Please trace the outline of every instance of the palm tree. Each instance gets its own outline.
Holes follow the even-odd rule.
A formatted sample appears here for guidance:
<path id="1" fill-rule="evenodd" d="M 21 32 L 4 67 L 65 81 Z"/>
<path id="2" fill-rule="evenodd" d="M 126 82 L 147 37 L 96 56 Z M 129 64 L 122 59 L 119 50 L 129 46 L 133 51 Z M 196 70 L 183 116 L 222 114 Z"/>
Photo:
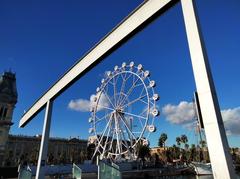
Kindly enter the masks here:
<path id="1" fill-rule="evenodd" d="M 172 154 L 173 152 L 172 156 L 173 154 L 173 159 L 179 158 L 178 157 L 178 149 L 179 149 L 174 143 L 172 147 Z"/>
<path id="2" fill-rule="evenodd" d="M 181 143 L 181 138 L 180 137 L 176 137 L 176 142 L 179 147 L 180 147 Z"/>
<path id="3" fill-rule="evenodd" d="M 168 138 L 166 133 L 162 133 L 159 139 L 159 143 L 158 144 L 161 148 L 163 145 L 164 148 L 164 152 L 165 150 L 165 143 L 167 139 Z"/>
<path id="4" fill-rule="evenodd" d="M 202 148 L 206 147 L 206 141 L 204 140 L 202 140 L 201 139 L 200 144 Z"/>
<path id="5" fill-rule="evenodd" d="M 182 143 L 185 144 L 189 141 L 188 140 L 187 136 L 183 134 L 182 136 L 181 134 L 181 138 L 180 138 Z"/>
<path id="6" fill-rule="evenodd" d="M 185 147 L 185 150 L 188 150 L 189 148 L 189 144 L 186 143 L 184 147 Z"/>
<path id="7" fill-rule="evenodd" d="M 192 144 L 190 150 L 190 160 L 192 161 L 196 161 L 197 151 L 196 153 L 196 148 L 195 144 Z"/>

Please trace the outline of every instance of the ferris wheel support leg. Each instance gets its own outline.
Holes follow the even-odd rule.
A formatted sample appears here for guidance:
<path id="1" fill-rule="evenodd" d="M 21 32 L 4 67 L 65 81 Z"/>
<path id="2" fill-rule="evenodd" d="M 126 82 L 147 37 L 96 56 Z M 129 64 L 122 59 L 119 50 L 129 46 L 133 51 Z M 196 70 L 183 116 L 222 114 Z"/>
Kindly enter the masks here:
<path id="1" fill-rule="evenodd" d="M 221 114 L 216 93 L 212 76 L 208 60 L 203 41 L 202 37 L 200 32 L 194 5 L 193 0 L 181 0 L 181 2 L 185 24 L 190 53 L 197 91 L 198 93 L 200 106 L 205 130 L 208 147 L 214 178 L 221 179 L 225 179 L 236 178 L 230 153 L 227 139 Z"/>
<path id="2" fill-rule="evenodd" d="M 44 179 L 45 177 L 45 171 L 47 156 L 48 149 L 48 145 L 50 129 L 51 122 L 52 110 L 52 102 L 53 101 L 49 100 L 46 105 L 46 109 L 45 113 L 44 124 L 42 133 L 40 149 L 38 161 L 36 175 L 36 179 Z"/>

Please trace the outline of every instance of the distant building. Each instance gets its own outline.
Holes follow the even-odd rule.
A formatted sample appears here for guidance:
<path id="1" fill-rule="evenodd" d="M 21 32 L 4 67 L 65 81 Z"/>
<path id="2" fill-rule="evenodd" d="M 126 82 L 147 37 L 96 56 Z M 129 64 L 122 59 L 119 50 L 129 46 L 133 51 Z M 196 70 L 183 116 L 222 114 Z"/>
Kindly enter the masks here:
<path id="1" fill-rule="evenodd" d="M 17 102 L 17 97 L 18 97 L 16 85 L 16 77 L 14 73 L 10 72 L 4 72 L 0 77 L 0 166 L 17 166 L 20 161 L 22 162 L 25 161 L 29 163 L 36 164 L 38 158 L 38 154 L 40 147 L 41 136 L 32 136 L 10 135 L 9 132 L 10 128 L 13 124 L 12 120 L 13 114 L 14 109 Z M 66 139 L 62 138 L 50 138 L 49 142 L 48 151 L 48 163 L 51 164 L 65 163 L 76 162 L 81 162 L 86 155 L 87 145 L 87 140 L 83 140 L 75 138 Z"/>
<path id="2" fill-rule="evenodd" d="M 36 165 L 37 163 L 39 152 L 41 139 L 41 135 L 33 136 L 10 135 L 9 136 L 5 153 L 5 157 L 4 164 L 6 166 L 16 166 L 21 160 L 22 162 L 26 161 L 27 163 Z M 83 140 L 75 138 L 68 139 L 62 138 L 50 138 L 48 148 L 48 155 L 47 164 L 55 164 L 76 162 L 77 163 L 82 162 L 83 158 L 86 157 L 87 144 L 87 140 Z"/>
<path id="3" fill-rule="evenodd" d="M 159 155 L 165 152 L 168 148 L 168 147 L 163 148 L 165 147 L 152 147 L 154 148 L 150 148 L 150 154 L 152 155 L 156 154 Z"/>

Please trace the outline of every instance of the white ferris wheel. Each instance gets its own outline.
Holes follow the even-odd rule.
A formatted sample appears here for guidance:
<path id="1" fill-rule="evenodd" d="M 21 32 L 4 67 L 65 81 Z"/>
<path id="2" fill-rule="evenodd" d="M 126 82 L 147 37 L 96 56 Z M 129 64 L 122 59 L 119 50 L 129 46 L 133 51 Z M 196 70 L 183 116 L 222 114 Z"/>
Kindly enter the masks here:
<path id="1" fill-rule="evenodd" d="M 107 158 L 118 160 L 124 157 L 132 160 L 135 156 L 135 149 L 138 143 L 145 145 L 149 145 L 148 138 L 149 134 L 156 131 L 156 127 L 154 125 L 154 120 L 159 114 L 155 101 L 159 100 L 159 95 L 155 93 L 154 88 L 156 85 L 155 81 L 149 79 L 151 73 L 147 70 L 144 70 L 141 64 L 135 66 L 133 61 L 129 65 L 124 62 L 121 67 L 115 66 L 113 71 L 107 71 L 105 74 L 105 78 L 101 80 L 101 85 L 96 90 L 96 94 L 92 98 L 93 104 L 91 108 L 91 116 L 89 120 L 91 127 L 88 132 L 93 135 L 95 140 L 93 142 L 96 147 L 93 156 L 100 155 L 100 159 Z"/>

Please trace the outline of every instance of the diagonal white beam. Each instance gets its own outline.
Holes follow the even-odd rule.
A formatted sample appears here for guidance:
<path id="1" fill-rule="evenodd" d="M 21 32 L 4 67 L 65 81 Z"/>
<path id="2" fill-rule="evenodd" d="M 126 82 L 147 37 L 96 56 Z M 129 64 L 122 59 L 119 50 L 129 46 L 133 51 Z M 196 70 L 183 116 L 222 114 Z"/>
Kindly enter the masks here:
<path id="1" fill-rule="evenodd" d="M 222 118 L 214 85 L 208 60 L 203 41 L 198 24 L 198 19 L 196 14 L 193 0 L 181 0 L 182 7 L 187 36 L 189 47 L 193 70 L 197 89 L 202 116 L 208 147 L 214 178 L 219 179 L 229 179 L 236 178 L 233 167 L 232 159 L 231 158 L 227 139 Z"/>
<path id="2" fill-rule="evenodd" d="M 91 69 L 96 63 L 100 62 L 103 58 L 109 54 L 127 40 L 157 17 L 175 4 L 178 0 L 146 0 L 134 11 L 127 17 L 108 34 L 80 60 L 66 73 L 62 77 L 41 97 L 36 101 L 33 105 L 22 117 L 19 124 L 20 127 L 24 127 L 34 116 L 38 114 L 47 102 L 47 101 L 52 100 L 58 96 L 72 84 L 81 76 Z"/>

